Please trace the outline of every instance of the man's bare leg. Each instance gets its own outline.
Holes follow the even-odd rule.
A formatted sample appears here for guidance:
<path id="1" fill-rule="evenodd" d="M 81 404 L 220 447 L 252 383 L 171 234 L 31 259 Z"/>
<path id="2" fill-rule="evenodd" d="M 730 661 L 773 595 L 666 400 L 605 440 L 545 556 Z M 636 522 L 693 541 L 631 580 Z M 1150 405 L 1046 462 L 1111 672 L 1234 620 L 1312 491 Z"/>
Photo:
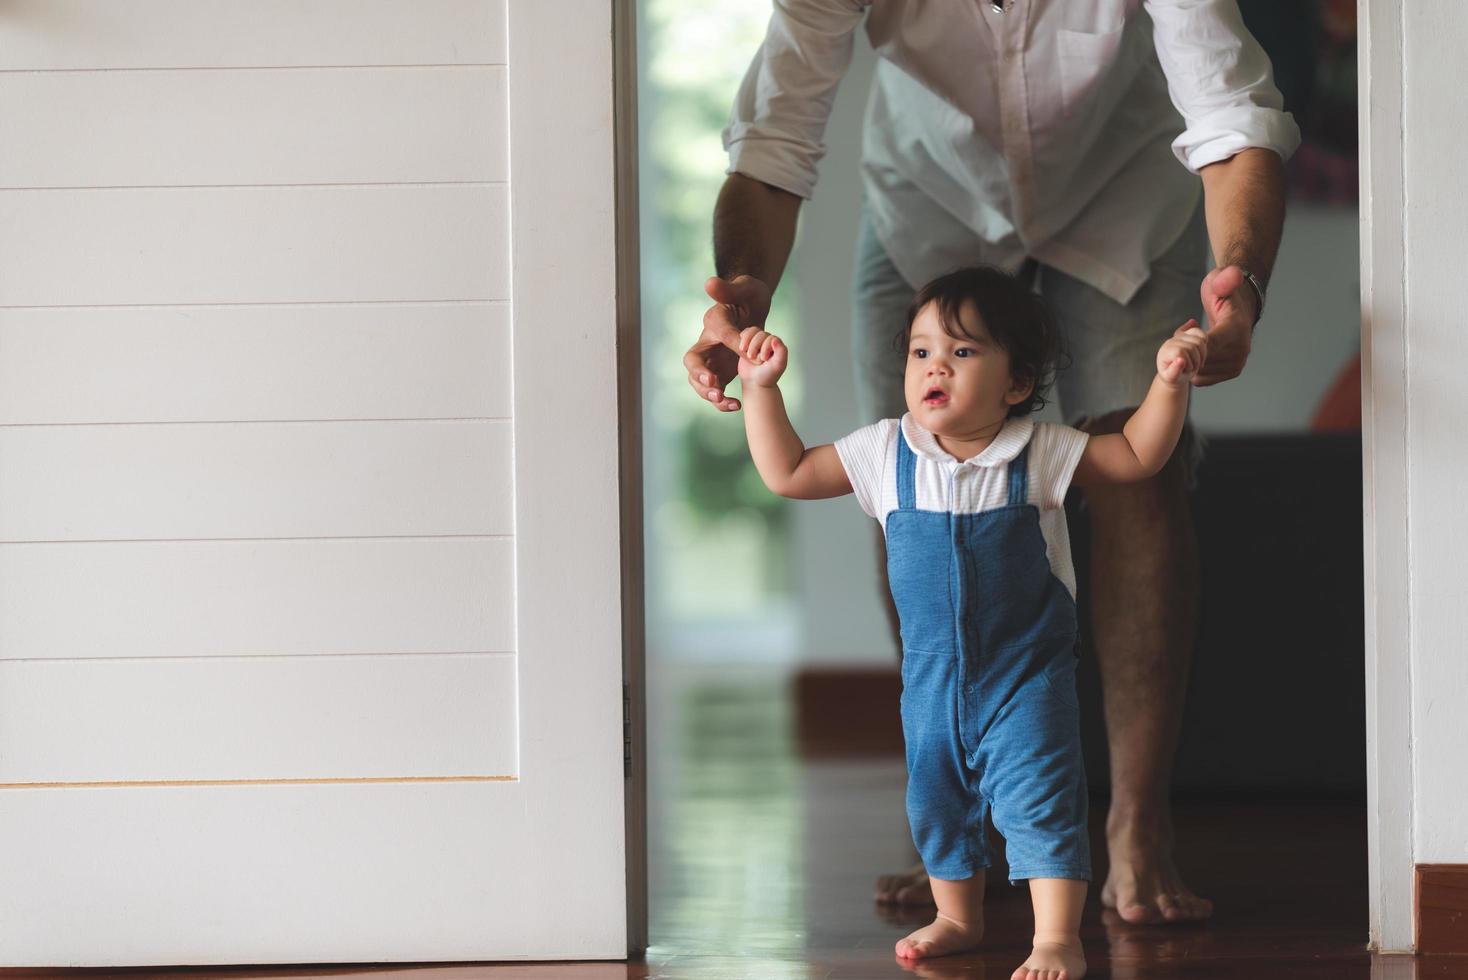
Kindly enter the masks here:
<path id="1" fill-rule="evenodd" d="M 1139 483 L 1087 489 L 1092 530 L 1091 567 L 1092 633 L 1100 670 L 1110 760 L 1111 802 L 1107 820 L 1109 871 L 1100 899 L 1131 923 L 1205 920 L 1212 912 L 1212 902 L 1197 896 L 1184 884 L 1174 864 L 1169 789 L 1195 635 L 1199 582 L 1197 543 L 1187 500 L 1183 459 L 1182 445 L 1156 478 Z M 1084 428 L 1095 433 L 1120 431 L 1131 410 L 1106 415 Z"/>

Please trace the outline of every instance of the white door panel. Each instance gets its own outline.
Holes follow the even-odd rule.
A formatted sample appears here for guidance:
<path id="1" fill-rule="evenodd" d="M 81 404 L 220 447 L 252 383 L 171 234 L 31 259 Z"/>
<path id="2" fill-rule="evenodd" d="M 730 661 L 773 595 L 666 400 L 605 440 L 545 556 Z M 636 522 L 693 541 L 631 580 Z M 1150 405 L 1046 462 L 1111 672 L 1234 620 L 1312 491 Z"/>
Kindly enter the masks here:
<path id="1" fill-rule="evenodd" d="M 622 533 L 638 490 L 619 424 L 619 337 L 628 337 L 618 251 L 610 5 L 459 0 L 17 0 L 0 8 L 0 127 L 15 145 L 0 160 L 0 907 L 0 967 L 620 958 L 640 942 L 640 893 L 629 906 L 629 853 L 637 853 L 641 816 L 624 770 L 624 654 L 636 661 L 636 540 Z"/>
<path id="2" fill-rule="evenodd" d="M 514 537 L 476 537 L 162 541 L 143 542 L 0 544 L 0 660 L 131 657 L 367 655 L 393 651 L 420 653 L 502 652 L 515 650 Z"/>

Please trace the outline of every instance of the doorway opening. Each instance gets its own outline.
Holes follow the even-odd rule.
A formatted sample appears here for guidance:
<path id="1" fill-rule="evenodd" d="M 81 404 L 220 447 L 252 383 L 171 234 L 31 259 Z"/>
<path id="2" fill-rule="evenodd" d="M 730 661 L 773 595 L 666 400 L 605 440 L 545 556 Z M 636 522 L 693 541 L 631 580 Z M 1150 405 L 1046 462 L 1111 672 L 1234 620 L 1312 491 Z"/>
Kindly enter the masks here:
<path id="1" fill-rule="evenodd" d="M 791 503 L 768 493 L 750 464 L 741 416 L 719 414 L 690 391 L 682 361 L 709 304 L 701 285 L 713 272 L 710 221 L 728 161 L 720 137 L 741 79 L 765 32 L 769 10 L 732 0 L 690 6 L 667 0 L 637 2 L 640 177 L 652 955 L 759 955 L 776 965 L 861 947 L 885 953 L 905 921 L 872 906 L 876 877 L 912 863 L 901 796 L 905 774 L 895 705 L 900 686 L 868 517 L 849 499 Z M 1195 393 L 1191 417 L 1208 443 L 1191 501 L 1203 565 L 1201 620 L 1173 779 L 1179 866 L 1190 887 L 1215 901 L 1225 922 L 1258 905 L 1262 863 L 1277 857 L 1316 882 L 1318 901 L 1285 911 L 1296 953 L 1362 951 L 1366 932 L 1365 726 L 1356 105 L 1355 4 L 1321 0 L 1287 6 L 1244 0 L 1245 23 L 1273 60 L 1276 81 L 1305 141 L 1289 163 L 1285 233 L 1247 369 L 1239 379 Z M 792 418 L 808 443 L 827 442 L 861 426 L 852 389 L 849 299 L 861 188 L 862 113 L 877 60 L 862 35 L 829 117 L 818 192 L 801 207 L 799 236 L 768 319 L 801 355 L 781 383 Z M 1088 648 L 1079 674 L 1093 814 L 1105 814 L 1108 770 L 1098 671 Z M 1122 929 L 1106 934 L 1112 956 L 1219 955 L 1237 936 L 1181 932 L 1154 943 Z M 1089 536 L 1087 511 L 1072 500 L 1071 531 L 1085 630 Z M 1093 901 L 1106 864 L 1101 836 Z"/>

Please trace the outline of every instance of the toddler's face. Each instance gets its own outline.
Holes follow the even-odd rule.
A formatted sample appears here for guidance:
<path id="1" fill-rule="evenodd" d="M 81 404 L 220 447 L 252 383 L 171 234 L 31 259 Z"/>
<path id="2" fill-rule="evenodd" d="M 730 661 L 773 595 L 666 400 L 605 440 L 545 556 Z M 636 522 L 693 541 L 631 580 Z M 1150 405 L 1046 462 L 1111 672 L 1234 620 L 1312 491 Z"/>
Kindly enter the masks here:
<path id="1" fill-rule="evenodd" d="M 1011 407 L 1028 397 L 1031 386 L 1016 387 L 1011 376 L 1009 354 L 990 337 L 975 307 L 966 303 L 960 311 L 961 324 L 968 337 L 952 337 L 943 327 L 937 303 L 928 303 L 914 319 L 908 346 L 905 380 L 905 393 L 908 409 L 922 426 L 939 435 L 966 436 L 977 428 L 1003 421 Z"/>

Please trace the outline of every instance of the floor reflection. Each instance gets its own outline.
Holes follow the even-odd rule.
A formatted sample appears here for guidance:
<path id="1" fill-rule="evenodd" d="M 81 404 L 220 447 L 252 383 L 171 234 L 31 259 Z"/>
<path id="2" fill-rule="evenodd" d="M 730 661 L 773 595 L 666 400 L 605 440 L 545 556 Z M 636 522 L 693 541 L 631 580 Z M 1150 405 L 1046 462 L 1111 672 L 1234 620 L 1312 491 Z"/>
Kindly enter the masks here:
<path id="1" fill-rule="evenodd" d="M 1031 922 L 1026 891 L 1000 883 L 987 906 L 990 946 L 984 953 L 906 967 L 891 954 L 894 941 L 927 919 L 922 913 L 886 915 L 870 900 L 875 876 L 912 861 L 902 804 L 904 770 L 898 757 L 801 760 L 794 748 L 787 685 L 777 674 L 654 672 L 652 804 L 652 946 L 644 969 L 648 977 L 866 978 L 920 976 L 1006 979 L 1027 953 Z M 1218 905 L 1213 922 L 1189 927 L 1136 927 L 1101 909 L 1093 891 L 1085 927 L 1092 976 L 1131 980 L 1190 977 L 1265 980 L 1275 977 L 1368 980 L 1435 976 L 1468 978 L 1468 963 L 1372 957 L 1366 951 L 1365 807 L 1358 802 L 1180 803 L 1177 814 L 1179 858 L 1190 879 Z M 1103 804 L 1093 807 L 1093 824 L 1105 816 Z M 1094 837 L 1094 851 L 1104 855 L 1103 841 Z"/>

